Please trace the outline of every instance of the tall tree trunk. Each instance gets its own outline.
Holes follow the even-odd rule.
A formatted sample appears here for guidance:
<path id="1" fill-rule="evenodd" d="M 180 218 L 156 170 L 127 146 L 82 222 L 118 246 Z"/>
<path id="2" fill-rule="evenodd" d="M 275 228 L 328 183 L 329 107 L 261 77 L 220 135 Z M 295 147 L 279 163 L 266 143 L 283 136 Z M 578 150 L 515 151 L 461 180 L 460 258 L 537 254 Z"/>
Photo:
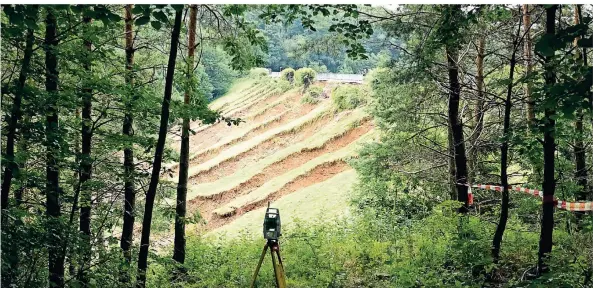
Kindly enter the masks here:
<path id="1" fill-rule="evenodd" d="M 2 185 L 0 190 L 1 196 L 1 208 L 2 210 L 1 223 L 3 230 L 8 226 L 7 219 L 5 214 L 8 207 L 9 196 L 13 175 L 18 173 L 20 163 L 15 163 L 14 153 L 16 134 L 16 129 L 19 124 L 21 116 L 21 105 L 23 97 L 25 83 L 28 77 L 30 68 L 30 64 L 33 53 L 34 33 L 34 29 L 27 29 L 25 49 L 18 80 L 14 95 L 14 100 L 7 129 L 6 153 L 4 157 L 6 160 Z M 11 241 L 10 253 L 12 261 L 8 263 L 8 267 L 2 275 L 2 282 L 6 287 L 10 287 L 18 270 L 19 261 L 18 248 L 15 241 Z M 20 205 L 22 201 L 22 187 L 15 192 L 16 205 Z M 23 144 L 25 142 L 21 140 L 19 143 Z M 22 148 L 20 144 L 19 149 Z"/>
<path id="2" fill-rule="evenodd" d="M 507 168 L 508 166 L 508 151 L 509 149 L 508 138 L 510 134 L 510 119 L 512 104 L 511 100 L 514 77 L 514 71 L 516 64 L 516 51 L 517 51 L 520 34 L 520 25 L 517 30 L 517 34 L 513 40 L 513 49 L 510 61 L 510 66 L 509 81 L 507 87 L 507 93 L 505 101 L 505 107 L 503 127 L 503 138 L 501 148 L 501 163 L 500 161 L 501 172 L 500 176 L 502 188 L 502 197 L 500 218 L 493 239 L 492 255 L 494 263 L 498 263 L 500 256 L 500 248 L 508 219 L 509 209 L 509 188 Z"/>
<path id="3" fill-rule="evenodd" d="M 582 56 L 583 66 L 588 68 L 588 59 L 587 50 L 584 46 L 582 49 Z M 592 105 L 591 108 L 593 111 L 593 94 L 591 91 L 591 86 L 587 91 L 588 96 L 587 94 L 586 96 L 589 100 L 590 105 Z M 579 23 L 582 23 L 582 5 L 577 5 L 576 7 L 579 20 Z M 593 191 L 592 187 L 588 187 L 588 195 L 589 199 L 593 200 Z M 593 126 L 593 116 L 591 119 L 591 123 Z M 584 31 L 582 37 L 583 37 L 587 36 L 586 35 Z"/>
<path id="4" fill-rule="evenodd" d="M 583 139 L 584 135 L 583 120 L 584 117 L 582 108 L 578 108 L 576 112 L 575 131 L 576 137 L 574 145 L 575 163 L 575 177 L 579 186 L 581 186 L 581 191 L 577 196 L 577 200 L 587 200 L 589 193 L 587 178 L 586 155 Z M 579 62 L 583 61 L 583 55 L 577 45 L 577 41 L 582 38 L 579 36 L 575 38 L 574 44 Z M 577 26 L 580 22 L 580 5 L 575 5 L 574 14 L 574 21 Z M 584 95 L 584 98 L 588 98 L 589 95 Z"/>
<path id="5" fill-rule="evenodd" d="M 464 139 L 462 119 L 459 116 L 459 106 L 461 89 L 459 81 L 459 73 L 457 63 L 457 54 L 458 48 L 446 42 L 445 49 L 448 65 L 449 91 L 448 119 L 453 139 L 456 175 L 457 201 L 465 203 L 459 210 L 460 213 L 467 213 L 469 204 L 468 201 L 468 179 L 467 162 Z M 451 9 L 456 10 L 454 14 L 458 14 L 461 8 L 460 5 L 454 5 Z"/>
<path id="6" fill-rule="evenodd" d="M 9 121 L 8 122 L 7 132 L 6 153 L 4 159 L 6 159 L 2 185 L 1 188 L 1 201 L 2 217 L 4 220 L 4 210 L 8 208 L 9 194 L 14 173 L 18 171 L 18 166 L 14 158 L 14 150 L 17 126 L 21 116 L 21 106 L 24 90 L 25 83 L 28 77 L 30 68 L 30 64 L 33 53 L 33 46 L 35 38 L 33 29 L 27 29 L 25 49 L 18 80 L 14 95 L 14 100 Z"/>
<path id="7" fill-rule="evenodd" d="M 126 262 L 126 266 L 124 270 L 128 271 L 131 261 L 131 253 L 130 248 L 133 242 L 133 233 L 135 217 L 135 203 L 134 162 L 133 146 L 129 143 L 124 150 L 124 209 L 122 234 L 120 244 Z M 129 4 L 125 6 L 125 43 L 126 63 L 125 67 L 126 71 L 125 79 L 126 85 L 130 94 L 134 93 L 134 76 L 133 67 L 134 63 L 133 30 L 133 17 L 132 13 L 133 5 Z M 133 135 L 133 103 L 135 99 L 134 94 L 126 100 L 126 108 L 123 124 L 123 134 L 128 137 L 128 141 Z M 121 282 L 129 282 L 129 277 L 127 271 L 121 278 Z"/>
<path id="8" fill-rule="evenodd" d="M 92 109 L 92 91 L 88 82 L 82 90 L 82 119 L 81 142 L 81 166 L 80 183 L 81 187 L 80 214 L 80 230 L 83 235 L 84 244 L 82 256 L 82 262 L 79 268 L 78 279 L 83 288 L 88 286 L 88 272 L 92 250 L 91 249 L 91 232 L 90 228 L 91 218 L 91 190 L 88 186 L 87 181 L 91 179 L 92 165 L 91 153 L 92 145 L 92 129 L 91 125 L 92 121 L 91 115 Z M 91 60 L 92 44 L 90 40 L 84 39 L 84 43 L 85 54 L 83 68 L 89 76 L 91 72 Z M 87 29 L 90 27 L 92 20 L 90 17 L 84 17 L 83 21 Z M 84 31 L 86 35 L 90 31 Z M 84 35 L 85 39 L 88 36 Z"/>
<path id="9" fill-rule="evenodd" d="M 551 108 L 545 108 L 544 139 L 543 147 L 544 157 L 543 203 L 542 208 L 542 217 L 538 256 L 538 273 L 546 272 L 547 268 L 546 262 L 548 255 L 552 249 L 552 240 L 554 221 L 553 217 L 554 211 L 555 175 L 555 152 L 556 148 L 555 137 L 555 120 L 553 119 L 556 114 L 555 109 Z M 546 34 L 555 35 L 555 16 L 558 5 L 550 5 L 546 10 L 546 26 L 545 24 Z M 555 82 L 555 76 L 554 67 L 550 67 L 553 57 L 548 55 L 545 59 L 545 71 L 544 76 L 546 85 L 551 87 Z M 551 95 L 546 95 L 546 97 L 551 97 Z"/>
<path id="10" fill-rule="evenodd" d="M 146 196 L 146 201 L 143 221 L 141 241 L 138 263 L 138 272 L 137 287 L 145 287 L 147 263 L 152 215 L 157 188 L 159 181 L 161 167 L 164 147 L 168 129 L 169 111 L 172 89 L 172 85 L 175 68 L 181 23 L 183 9 L 178 9 L 175 14 L 174 24 L 171 41 L 170 52 L 167 69 L 164 96 L 162 107 L 159 134 L 155 152 L 150 184 Z"/>
<path id="11" fill-rule="evenodd" d="M 46 79 L 45 84 L 47 93 L 46 138 L 46 193 L 47 201 L 46 206 L 48 240 L 48 255 L 49 281 L 55 287 L 64 287 L 64 255 L 61 242 L 63 233 L 59 219 L 61 215 L 60 198 L 58 153 L 60 148 L 58 143 L 59 133 L 59 122 L 57 105 L 58 91 L 58 84 L 59 76 L 57 67 L 58 65 L 56 50 L 58 44 L 57 33 L 57 23 L 54 11 L 50 8 L 47 13 L 46 21 L 45 42 L 44 44 L 45 52 Z"/>
<path id="12" fill-rule="evenodd" d="M 179 179 L 177 189 L 176 216 L 175 219 L 175 233 L 173 259 L 181 264 L 185 262 L 185 244 L 186 246 L 185 231 L 186 203 L 188 179 L 189 157 L 189 136 L 190 120 L 188 116 L 183 119 L 182 130 L 179 172 Z M 197 5 L 190 5 L 190 13 L 188 37 L 188 44 L 187 79 L 188 82 L 184 97 L 184 104 L 189 107 L 192 90 L 193 68 L 194 62 L 196 30 Z"/>
<path id="13" fill-rule="evenodd" d="M 480 35 L 478 42 L 476 62 L 477 73 L 476 77 L 477 97 L 474 113 L 475 123 L 475 130 L 471 140 L 472 146 L 469 163 L 471 167 L 470 168 L 471 180 L 474 181 L 477 174 L 479 149 L 479 138 L 483 130 L 484 116 L 484 68 L 485 46 L 485 36 Z"/>
<path id="14" fill-rule="evenodd" d="M 532 54 L 533 49 L 531 35 L 531 20 L 529 8 L 529 4 L 523 4 L 523 23 L 525 32 L 524 43 L 524 54 L 526 71 L 525 72 L 527 76 L 531 75 L 533 69 Z M 528 126 L 533 127 L 535 121 L 534 102 L 532 95 L 532 86 L 529 82 L 524 86 L 527 104 L 527 114 Z"/>
<path id="15" fill-rule="evenodd" d="M 456 183 L 455 178 L 456 180 L 455 158 L 455 149 L 453 141 L 453 137 L 451 127 L 449 126 L 447 130 L 448 130 L 448 151 L 449 157 L 448 166 L 449 174 L 450 192 L 450 196 L 451 200 L 457 200 L 457 194 Z"/>

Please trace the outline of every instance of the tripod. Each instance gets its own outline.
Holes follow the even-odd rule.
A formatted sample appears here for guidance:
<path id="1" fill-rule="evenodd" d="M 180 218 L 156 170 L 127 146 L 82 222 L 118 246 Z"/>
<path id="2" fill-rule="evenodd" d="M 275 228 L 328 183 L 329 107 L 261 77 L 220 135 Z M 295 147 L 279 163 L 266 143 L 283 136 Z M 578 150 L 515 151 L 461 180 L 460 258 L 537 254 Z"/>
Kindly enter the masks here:
<path id="1" fill-rule="evenodd" d="M 283 266 L 279 251 L 279 244 L 277 240 L 268 239 L 267 243 L 264 246 L 261 256 L 254 274 L 252 282 L 250 287 L 252 288 L 255 287 L 255 283 L 261 266 L 265 257 L 266 253 L 269 247 L 271 255 L 275 278 L 277 288 L 286 288 L 286 283 Z"/>

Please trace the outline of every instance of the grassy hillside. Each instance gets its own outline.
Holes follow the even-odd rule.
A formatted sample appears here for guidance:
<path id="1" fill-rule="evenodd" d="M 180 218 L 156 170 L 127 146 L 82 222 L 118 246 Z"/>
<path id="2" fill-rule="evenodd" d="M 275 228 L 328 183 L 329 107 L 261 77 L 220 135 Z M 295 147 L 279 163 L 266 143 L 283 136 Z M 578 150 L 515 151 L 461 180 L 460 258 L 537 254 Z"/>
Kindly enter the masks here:
<path id="1" fill-rule="evenodd" d="M 242 118 L 246 123 L 230 127 L 223 123 L 208 125 L 192 123 L 192 128 L 196 133 L 190 137 L 190 184 L 188 198 L 188 215 L 200 214 L 205 221 L 188 225 L 189 235 L 214 235 L 220 233 L 232 233 L 243 230 L 260 231 L 264 205 L 271 201 L 271 206 L 281 208 L 281 214 L 287 226 L 294 219 L 314 220 L 313 215 L 319 214 L 324 216 L 341 215 L 347 210 L 350 188 L 356 179 L 356 173 L 347 163 L 350 158 L 355 157 L 358 145 L 374 140 L 375 135 L 374 124 L 362 107 L 348 110 L 338 110 L 331 97 L 320 97 L 314 104 L 303 100 L 302 88 L 295 88 L 282 93 L 273 79 L 244 79 L 237 81 L 228 94 L 212 102 L 209 107 L 222 112 L 226 116 Z M 175 174 L 168 176 L 168 180 L 174 183 L 178 180 L 177 163 L 170 163 Z M 160 233 L 164 239 L 158 240 L 164 245 L 170 242 L 171 234 Z M 178 149 L 178 138 L 171 144 L 173 149 Z M 165 202 L 171 207 L 175 200 L 170 198 Z M 325 87 L 325 83 L 317 83 L 313 86 Z"/>

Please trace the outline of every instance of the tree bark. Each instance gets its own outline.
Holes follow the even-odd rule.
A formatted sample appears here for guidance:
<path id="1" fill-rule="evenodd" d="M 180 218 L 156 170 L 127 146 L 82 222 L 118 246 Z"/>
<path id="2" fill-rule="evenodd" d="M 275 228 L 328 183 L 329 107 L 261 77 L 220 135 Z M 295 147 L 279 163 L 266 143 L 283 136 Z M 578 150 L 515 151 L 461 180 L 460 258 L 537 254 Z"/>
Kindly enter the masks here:
<path id="1" fill-rule="evenodd" d="M 189 161 L 189 136 L 190 120 L 187 116 L 183 118 L 182 130 L 179 173 L 179 179 L 177 189 L 176 216 L 175 219 L 175 233 L 173 259 L 182 265 L 185 260 L 185 248 L 186 244 L 185 233 L 186 202 L 187 194 L 188 177 Z M 189 107 L 192 90 L 193 68 L 194 62 L 196 30 L 197 5 L 190 5 L 190 12 L 188 38 L 187 78 L 188 82 L 184 97 L 184 104 Z"/>
<path id="2" fill-rule="evenodd" d="M 509 188 L 507 168 L 508 168 L 508 153 L 509 147 L 508 138 L 510 134 L 510 121 L 512 105 L 512 93 L 514 77 L 514 71 L 516 64 L 516 53 L 519 39 L 520 29 L 520 25 L 517 30 L 517 34 L 513 40 L 513 49 L 510 61 L 510 65 L 509 82 L 507 86 L 507 93 L 505 101 L 505 108 L 503 124 L 503 139 L 501 147 L 501 163 L 500 161 L 501 173 L 500 175 L 501 179 L 502 191 L 501 212 L 498 224 L 493 239 L 492 255 L 494 263 L 498 263 L 500 256 L 500 248 L 508 219 L 509 209 Z"/>
<path id="3" fill-rule="evenodd" d="M 533 68 L 532 51 L 533 49 L 531 35 L 531 20 L 529 8 L 529 4 L 523 4 L 523 23 L 525 31 L 524 44 L 524 50 L 525 66 L 526 70 L 525 72 L 527 76 L 531 75 Z M 524 86 L 527 104 L 527 121 L 530 128 L 533 128 L 535 120 L 534 103 L 532 96 L 532 86 L 529 82 Z"/>
<path id="4" fill-rule="evenodd" d="M 131 253 L 130 248 L 133 242 L 133 233 L 135 217 L 135 200 L 134 165 L 134 156 L 132 144 L 127 144 L 124 150 L 124 206 L 122 234 L 120 242 L 120 246 L 123 252 L 127 267 L 128 269 L 131 262 Z M 135 99 L 133 65 L 134 65 L 133 28 L 133 17 L 132 13 L 133 5 L 129 4 L 125 6 L 125 45 L 126 61 L 125 68 L 126 70 L 125 81 L 131 95 L 132 96 L 126 99 L 125 112 L 123 124 L 123 134 L 130 140 L 133 135 L 133 104 Z M 122 283 L 130 281 L 126 272 L 121 278 Z"/>
<path id="5" fill-rule="evenodd" d="M 479 138 L 483 130 L 484 116 L 484 68 L 485 46 L 485 36 L 480 35 L 478 42 L 476 62 L 477 76 L 476 74 L 477 98 L 474 112 L 475 122 L 475 130 L 471 140 L 472 146 L 469 163 L 471 167 L 470 168 L 471 180 L 474 181 L 477 174 L 479 149 Z"/>
<path id="6" fill-rule="evenodd" d="M 583 66 L 588 67 L 588 59 L 587 50 L 584 46 L 582 49 L 582 56 Z M 589 100 L 591 107 L 590 109 L 593 110 L 593 94 L 591 91 L 591 86 L 587 91 L 588 96 L 587 94 L 586 96 Z M 576 7 L 578 15 L 579 21 L 580 24 L 582 21 L 582 5 L 577 5 Z M 590 200 L 593 200 L 593 189 L 590 188 L 592 187 L 588 187 L 588 196 Z M 582 37 L 586 37 L 586 33 L 584 31 Z M 591 119 L 591 123 L 593 126 L 593 116 Z"/>
<path id="7" fill-rule="evenodd" d="M 169 111 L 172 89 L 172 85 L 174 74 L 178 48 L 182 14 L 183 9 L 178 9 L 175 14 L 174 26 L 172 33 L 170 51 L 165 82 L 164 98 L 162 103 L 162 107 L 160 124 L 159 135 L 156 147 L 150 184 L 146 196 L 146 201 L 143 221 L 141 241 L 138 263 L 138 272 L 137 287 L 145 287 L 147 262 L 149 247 L 149 243 L 152 215 L 157 188 L 159 181 L 161 167 L 164 147 L 168 129 Z"/>
<path id="8" fill-rule="evenodd" d="M 82 90 L 82 119 L 81 142 L 81 166 L 80 183 L 81 187 L 80 214 L 80 230 L 83 235 L 84 246 L 83 249 L 82 262 L 79 268 L 78 279 L 82 287 L 88 287 L 88 268 L 92 251 L 91 248 L 91 231 L 90 227 L 91 221 L 91 190 L 88 186 L 87 181 L 91 180 L 92 166 L 91 152 L 92 146 L 92 129 L 91 125 L 92 121 L 91 115 L 92 111 L 92 90 L 87 83 Z M 91 72 L 91 60 L 92 44 L 90 40 L 84 39 L 84 44 L 85 54 L 83 67 L 88 76 Z M 84 17 L 83 21 L 85 24 L 86 28 L 90 27 L 92 20 L 90 17 Z M 85 31 L 85 34 L 90 32 Z"/>
<path id="9" fill-rule="evenodd" d="M 577 108 L 576 113 L 575 130 L 576 138 L 574 143 L 575 165 L 576 170 L 575 175 L 578 185 L 582 188 L 581 192 L 577 195 L 577 199 L 582 201 L 587 200 L 589 193 L 587 178 L 586 155 L 585 147 L 583 139 L 584 135 L 583 120 L 584 117 L 582 108 Z M 581 64 L 583 60 L 583 56 L 577 46 L 577 41 L 582 37 L 576 36 L 574 42 L 575 50 L 577 54 L 577 58 Z M 580 9 L 579 5 L 575 5 L 574 14 L 574 21 L 577 26 L 580 22 Z M 584 95 L 584 99 L 588 98 L 589 95 Z"/>
<path id="10" fill-rule="evenodd" d="M 448 153 L 449 157 L 448 166 L 449 173 L 450 193 L 450 199 L 453 200 L 457 200 L 457 191 L 455 181 L 456 177 L 455 160 L 455 148 L 453 142 L 453 137 L 451 127 L 449 126 L 447 130 L 448 130 Z"/>
<path id="11" fill-rule="evenodd" d="M 33 29 L 27 29 L 25 49 L 18 80 L 14 95 L 14 100 L 9 121 L 8 122 L 7 132 L 6 153 L 4 158 L 6 162 L 4 163 L 5 167 L 3 176 L 3 180 L 0 193 L 1 193 L 1 208 L 3 211 L 8 208 L 9 195 L 12 181 L 15 172 L 18 172 L 18 165 L 15 161 L 14 156 L 14 151 L 16 135 L 16 131 L 21 115 L 21 105 L 23 97 L 25 83 L 29 75 L 30 64 L 33 53 L 33 46 L 35 38 Z M 2 218 L 4 218 L 4 211 L 2 212 Z"/>
<path id="12" fill-rule="evenodd" d="M 8 225 L 5 211 L 8 207 L 9 195 L 14 174 L 18 174 L 20 163 L 16 163 L 14 157 L 16 134 L 16 130 L 22 115 L 21 106 L 22 100 L 24 96 L 24 89 L 25 83 L 29 75 L 30 64 L 33 53 L 34 35 L 34 29 L 27 29 L 25 48 L 19 76 L 14 95 L 14 100 L 9 121 L 8 122 L 7 132 L 6 153 L 3 159 L 6 159 L 2 185 L 0 190 L 1 196 L 1 206 L 2 212 L 1 221 L 3 229 Z M 18 248 L 15 241 L 12 241 L 10 249 L 10 259 L 12 259 L 5 273 L 2 273 L 2 283 L 8 287 L 12 285 L 13 280 L 17 273 L 19 262 Z M 15 196 L 16 204 L 20 205 L 22 201 L 22 187 L 15 191 Z M 25 143 L 22 140 L 18 143 Z M 20 150 L 23 145 L 19 145 Z"/>
<path id="13" fill-rule="evenodd" d="M 538 273 L 540 274 L 548 270 L 545 263 L 549 254 L 552 249 L 552 241 L 554 221 L 554 211 L 555 177 L 555 155 L 556 146 L 554 133 L 555 131 L 555 119 L 556 111 L 552 108 L 545 108 L 544 139 L 543 147 L 544 157 L 543 203 L 542 208 L 542 217 L 538 256 Z M 558 5 L 552 5 L 546 9 L 546 23 L 545 28 L 546 34 L 555 35 L 555 16 Z M 544 60 L 545 62 L 545 74 L 544 72 L 545 84 L 548 86 L 555 84 L 555 75 L 554 68 L 550 66 L 553 56 L 546 56 Z M 551 97 L 551 95 L 546 95 L 546 97 Z"/>
<path id="14" fill-rule="evenodd" d="M 468 201 L 468 179 L 467 162 L 463 131 L 463 124 L 459 114 L 459 107 L 461 87 L 459 81 L 459 73 L 457 63 L 457 46 L 447 43 L 445 49 L 448 65 L 449 92 L 448 119 L 453 139 L 456 175 L 455 180 L 457 191 L 457 201 L 464 202 L 463 206 L 459 210 L 460 213 L 467 213 L 469 204 Z M 453 9 L 459 10 L 462 8 L 458 5 L 454 5 Z"/>
<path id="15" fill-rule="evenodd" d="M 47 93 L 46 128 L 46 193 L 47 201 L 46 206 L 48 240 L 48 255 L 49 281 L 56 287 L 64 287 L 64 254 L 61 249 L 62 245 L 63 232 L 60 226 L 59 219 L 61 215 L 60 198 L 58 153 L 60 148 L 58 143 L 59 131 L 59 120 L 56 99 L 57 99 L 59 74 L 57 69 L 58 65 L 56 50 L 58 44 L 57 33 L 57 21 L 53 11 L 50 7 L 47 14 L 46 21 L 45 41 L 44 44 L 45 53 L 46 79 L 45 84 Z"/>

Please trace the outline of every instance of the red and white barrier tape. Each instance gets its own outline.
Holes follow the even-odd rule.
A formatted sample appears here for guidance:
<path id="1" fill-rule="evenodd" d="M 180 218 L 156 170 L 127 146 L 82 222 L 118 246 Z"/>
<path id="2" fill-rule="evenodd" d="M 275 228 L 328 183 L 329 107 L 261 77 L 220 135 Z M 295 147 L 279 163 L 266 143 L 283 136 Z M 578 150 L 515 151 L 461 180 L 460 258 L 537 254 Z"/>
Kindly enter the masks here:
<path id="1" fill-rule="evenodd" d="M 555 198 L 553 200 L 555 205 L 557 208 L 569 211 L 593 211 L 593 202 L 570 202 L 559 200 Z M 469 203 L 471 206 L 473 203 L 473 194 L 470 188 L 476 188 L 486 190 L 502 191 L 504 187 L 493 185 L 481 185 L 468 185 L 469 187 L 468 193 Z M 532 189 L 515 186 L 509 186 L 509 190 L 512 190 L 529 194 L 534 196 L 538 196 L 543 199 L 544 197 L 542 190 Z"/>

